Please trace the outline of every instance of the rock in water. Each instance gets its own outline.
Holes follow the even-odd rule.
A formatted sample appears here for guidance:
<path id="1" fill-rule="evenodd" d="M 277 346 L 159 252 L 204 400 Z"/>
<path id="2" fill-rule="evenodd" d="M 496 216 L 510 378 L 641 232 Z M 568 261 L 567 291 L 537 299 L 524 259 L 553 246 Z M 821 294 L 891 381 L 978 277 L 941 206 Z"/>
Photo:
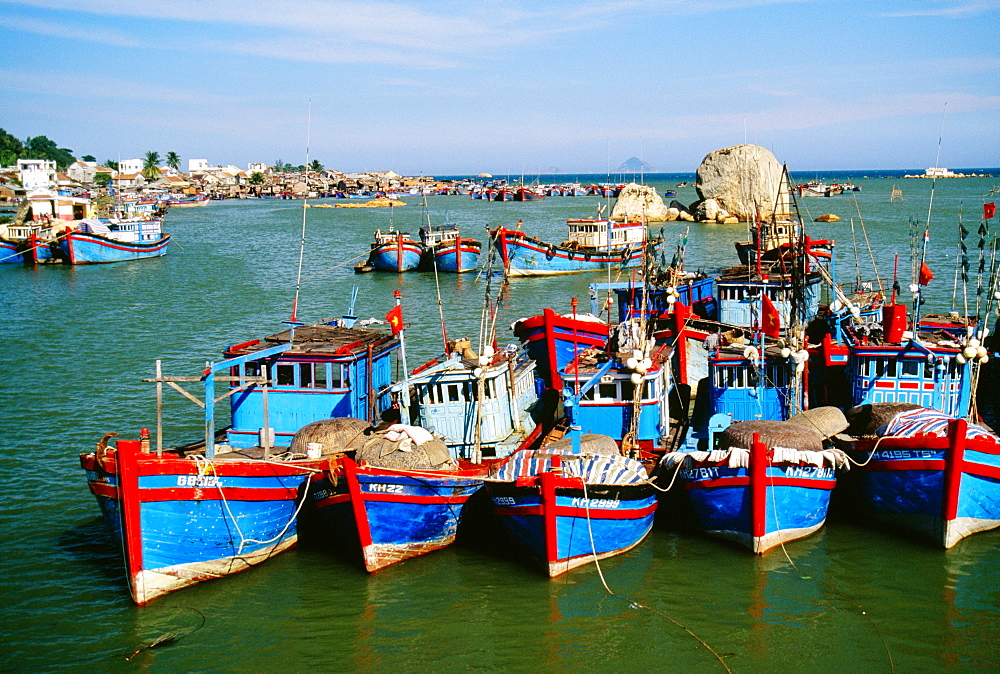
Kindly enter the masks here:
<path id="1" fill-rule="evenodd" d="M 760 146 L 744 144 L 711 152 L 703 159 L 696 173 L 697 179 L 696 188 L 701 201 L 714 200 L 718 206 L 741 220 L 770 219 L 775 212 L 775 203 L 779 198 L 779 187 L 783 173 L 782 166 L 770 151 Z M 790 211 L 785 196 L 777 208 L 779 219 Z"/>
<path id="2" fill-rule="evenodd" d="M 611 219 L 617 221 L 642 221 L 644 217 L 646 222 L 664 222 L 668 220 L 668 208 L 654 188 L 635 183 L 631 183 L 622 188 L 611 213 Z"/>

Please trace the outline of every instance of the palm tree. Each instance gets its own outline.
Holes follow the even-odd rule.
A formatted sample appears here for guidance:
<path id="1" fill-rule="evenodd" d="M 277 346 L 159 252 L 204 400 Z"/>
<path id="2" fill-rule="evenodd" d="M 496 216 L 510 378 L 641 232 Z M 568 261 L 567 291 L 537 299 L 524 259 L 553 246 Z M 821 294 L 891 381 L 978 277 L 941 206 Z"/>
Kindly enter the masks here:
<path id="1" fill-rule="evenodd" d="M 324 170 L 324 166 L 317 160 L 313 160 L 309 165 L 309 170 L 318 173 Z"/>
<path id="2" fill-rule="evenodd" d="M 159 169 L 158 164 L 160 160 L 159 153 L 152 151 L 148 151 L 145 156 L 142 174 L 147 180 L 153 180 L 159 177 Z"/>
<path id="3" fill-rule="evenodd" d="M 176 171 L 180 171 L 180 164 L 181 160 L 180 155 L 175 152 L 171 151 L 166 154 L 165 161 L 168 166 L 172 168 Z"/>

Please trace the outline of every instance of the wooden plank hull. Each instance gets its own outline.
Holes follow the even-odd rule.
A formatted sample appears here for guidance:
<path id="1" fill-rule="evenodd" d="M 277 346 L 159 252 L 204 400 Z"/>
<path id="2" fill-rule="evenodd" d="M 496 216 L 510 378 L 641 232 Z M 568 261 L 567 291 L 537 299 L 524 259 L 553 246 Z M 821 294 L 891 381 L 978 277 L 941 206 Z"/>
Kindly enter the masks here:
<path id="1" fill-rule="evenodd" d="M 458 471 L 424 470 L 397 470 L 357 464 L 353 459 L 344 457 L 332 475 L 313 477 L 319 483 L 313 494 L 313 502 L 335 533 L 359 545 L 366 571 L 374 572 L 398 562 L 448 546 L 454 542 L 467 500 L 482 487 L 488 467 L 463 464 Z"/>
<path id="2" fill-rule="evenodd" d="M 165 256 L 171 236 L 165 233 L 158 239 L 148 242 L 128 242 L 118 241 L 104 236 L 76 231 L 71 231 L 59 237 L 58 244 L 61 254 L 66 262 L 73 265 L 123 262 Z"/>
<path id="3" fill-rule="evenodd" d="M 649 484 L 627 485 L 587 485 L 584 491 L 581 479 L 565 477 L 549 472 L 527 480 L 519 480 L 515 483 L 493 482 L 488 487 L 495 513 L 517 542 L 541 561 L 550 577 L 555 577 L 581 566 L 626 552 L 639 544 L 651 530 L 657 504 L 655 493 Z"/>
<path id="4" fill-rule="evenodd" d="M 243 571 L 295 545 L 297 539 L 296 516 L 309 473 L 320 469 L 324 461 L 300 461 L 283 464 L 245 459 L 197 460 L 139 452 L 139 441 L 118 441 L 118 450 L 81 455 L 81 464 L 107 524 L 123 546 L 129 589 L 136 604 L 143 605 L 167 593 L 201 582 Z"/>
<path id="5" fill-rule="evenodd" d="M 1000 445 L 993 439 L 964 439 L 966 423 L 957 419 L 947 437 L 925 435 L 906 438 L 886 437 L 879 440 L 856 444 L 855 458 L 870 459 L 862 470 L 861 478 L 868 505 L 877 517 L 916 533 L 947 549 L 971 534 L 1000 527 Z"/>

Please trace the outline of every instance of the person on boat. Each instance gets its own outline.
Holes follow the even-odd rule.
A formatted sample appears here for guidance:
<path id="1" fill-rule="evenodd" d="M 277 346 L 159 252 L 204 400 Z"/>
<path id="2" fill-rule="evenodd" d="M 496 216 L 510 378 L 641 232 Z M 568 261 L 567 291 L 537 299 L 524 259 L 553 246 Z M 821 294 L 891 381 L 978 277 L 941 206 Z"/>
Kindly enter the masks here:
<path id="1" fill-rule="evenodd" d="M 721 336 L 718 328 L 715 328 L 711 333 L 707 335 L 703 342 L 703 345 L 706 350 L 711 353 L 717 350 L 721 344 Z"/>

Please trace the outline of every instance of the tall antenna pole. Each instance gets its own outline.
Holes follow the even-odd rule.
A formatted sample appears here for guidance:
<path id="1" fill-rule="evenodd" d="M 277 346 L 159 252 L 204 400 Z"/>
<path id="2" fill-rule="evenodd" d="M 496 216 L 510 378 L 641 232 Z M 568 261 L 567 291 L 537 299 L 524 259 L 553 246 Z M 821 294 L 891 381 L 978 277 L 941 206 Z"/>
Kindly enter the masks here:
<path id="1" fill-rule="evenodd" d="M 297 323 L 297 308 L 300 294 L 302 273 L 306 235 L 306 223 L 307 203 L 309 191 L 309 185 L 308 181 L 310 157 L 309 150 L 311 130 L 311 98 L 308 107 L 306 151 L 305 159 L 306 163 L 305 178 L 305 189 L 303 199 L 302 220 L 298 268 L 295 292 L 290 319 L 291 323 Z"/>

